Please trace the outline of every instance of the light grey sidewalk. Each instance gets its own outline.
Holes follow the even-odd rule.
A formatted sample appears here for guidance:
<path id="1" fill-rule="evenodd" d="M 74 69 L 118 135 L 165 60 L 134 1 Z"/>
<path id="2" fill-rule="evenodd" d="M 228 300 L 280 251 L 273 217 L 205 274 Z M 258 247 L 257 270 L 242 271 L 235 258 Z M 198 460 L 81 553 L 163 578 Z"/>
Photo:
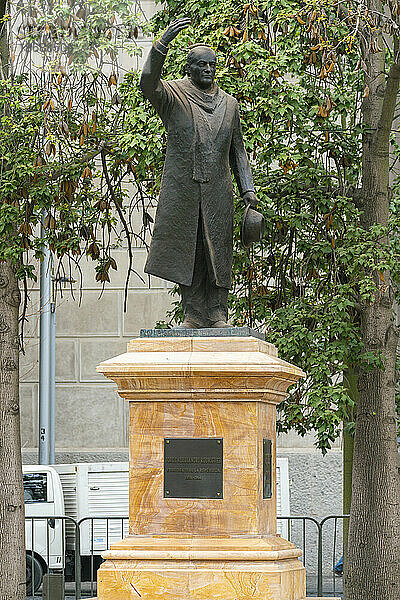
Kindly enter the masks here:
<path id="1" fill-rule="evenodd" d="M 333 576 L 324 578 L 323 593 L 324 597 L 343 597 L 343 591 L 342 578 Z M 317 580 L 315 576 L 307 576 L 307 597 L 317 597 Z M 96 595 L 96 586 L 95 583 L 92 590 L 91 584 L 87 582 L 82 582 L 82 600 L 85 598 L 89 598 Z M 66 593 L 65 600 L 75 600 L 74 587 L 74 582 L 67 582 L 65 586 Z M 42 594 L 41 591 L 35 595 L 35 600 L 42 600 Z M 33 600 L 31 595 L 27 600 Z"/>
<path id="2" fill-rule="evenodd" d="M 323 597 L 343 597 L 343 582 L 342 577 L 334 576 L 332 573 L 332 576 L 325 576 L 323 580 Z M 316 576 L 307 576 L 307 597 L 317 597 L 317 580 Z"/>

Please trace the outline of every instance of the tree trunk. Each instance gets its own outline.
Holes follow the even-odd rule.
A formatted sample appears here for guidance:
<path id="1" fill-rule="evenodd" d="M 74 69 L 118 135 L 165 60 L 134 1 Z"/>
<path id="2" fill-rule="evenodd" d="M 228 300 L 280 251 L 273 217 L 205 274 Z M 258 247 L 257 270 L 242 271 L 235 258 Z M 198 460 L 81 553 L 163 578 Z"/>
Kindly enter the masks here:
<path id="1" fill-rule="evenodd" d="M 4 20 L 4 17 L 7 11 L 8 7 L 8 0 L 0 0 L 0 78 L 4 79 L 9 76 L 10 64 L 10 50 L 8 46 L 7 31 L 7 21 Z"/>
<path id="2" fill-rule="evenodd" d="M 399 460 L 396 435 L 395 383 L 395 361 L 398 336 L 393 319 L 393 291 L 389 273 L 374 272 L 374 277 L 377 289 L 373 302 L 361 306 L 361 333 L 365 351 L 382 358 L 383 366 L 371 364 L 369 368 L 360 369 L 358 388 L 359 392 L 354 444 L 352 500 L 347 557 L 344 574 L 345 600 L 400 600 L 400 503 Z M 383 52 L 371 53 L 365 48 L 364 57 L 367 67 L 366 83 L 369 88 L 369 95 L 365 98 L 363 106 L 363 122 L 367 129 L 363 137 L 362 211 L 362 226 L 367 230 L 376 224 L 387 225 L 389 217 L 389 140 L 399 84 L 400 68 L 394 63 L 386 77 Z M 370 9 L 382 10 L 380 3 L 371 3 Z M 388 238 L 380 239 L 381 244 L 388 244 Z M 384 47 L 382 40 L 377 39 L 380 47 Z"/>
<path id="3" fill-rule="evenodd" d="M 9 262 L 0 262 L 0 458 L 0 600 L 24 600 L 26 596 L 24 505 L 20 432 L 19 391 L 19 366 L 18 322 L 20 299 L 20 293 L 14 271 Z"/>
<path id="4" fill-rule="evenodd" d="M 399 487 L 399 462 L 397 449 L 394 395 L 394 367 L 397 339 L 392 326 L 391 311 L 384 307 L 373 305 L 363 313 L 363 335 L 366 351 L 376 352 L 378 343 L 385 358 L 385 371 L 376 368 L 361 372 L 359 383 L 359 398 L 354 445 L 352 502 L 345 574 L 345 600 L 398 600 L 400 596 L 400 560 Z"/>
<path id="5" fill-rule="evenodd" d="M 26 595 L 24 499 L 23 488 L 20 425 L 19 388 L 19 320 L 20 292 L 14 269 L 11 262 L 0 262 L 0 600 L 25 600 Z M 7 35 L 7 20 L 2 20 L 8 7 L 8 0 L 0 0 L 0 78 L 5 78 L 9 76 L 10 56 Z"/>

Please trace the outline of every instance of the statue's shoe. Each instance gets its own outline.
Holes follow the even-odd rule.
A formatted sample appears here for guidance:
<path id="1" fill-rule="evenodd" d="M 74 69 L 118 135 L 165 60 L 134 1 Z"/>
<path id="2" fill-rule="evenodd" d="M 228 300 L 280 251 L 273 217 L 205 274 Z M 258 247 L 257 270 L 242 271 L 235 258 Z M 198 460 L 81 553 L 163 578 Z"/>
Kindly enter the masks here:
<path id="1" fill-rule="evenodd" d="M 229 328 L 232 326 L 225 320 L 217 320 L 219 321 L 212 322 L 210 325 L 211 328 Z"/>
<path id="2" fill-rule="evenodd" d="M 181 324 L 173 328 L 174 329 L 184 330 L 185 329 L 196 329 L 200 328 L 200 326 L 192 321 L 188 320 L 190 319 L 185 319 Z"/>

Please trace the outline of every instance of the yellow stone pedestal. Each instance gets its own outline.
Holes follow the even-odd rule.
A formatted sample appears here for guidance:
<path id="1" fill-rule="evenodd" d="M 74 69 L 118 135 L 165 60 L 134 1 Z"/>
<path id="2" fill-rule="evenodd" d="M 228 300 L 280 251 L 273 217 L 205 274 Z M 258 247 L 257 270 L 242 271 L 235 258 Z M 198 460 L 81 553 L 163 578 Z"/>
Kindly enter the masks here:
<path id="1" fill-rule="evenodd" d="M 298 558 L 302 552 L 276 534 L 276 447 L 275 420 L 276 404 L 284 399 L 288 387 L 304 375 L 299 369 L 279 359 L 274 346 L 252 337 L 198 338 L 172 338 L 140 338 L 129 343 L 127 353 L 102 363 L 97 370 L 117 383 L 119 395 L 130 402 L 130 535 L 103 554 L 105 560 L 98 573 L 98 600 L 181 600 L 303 600 L 305 596 L 305 568 Z M 173 438 L 223 438 L 223 492 L 219 498 L 166 498 L 164 487 L 164 441 Z M 272 498 L 263 498 L 263 442 L 266 438 L 272 442 Z"/>

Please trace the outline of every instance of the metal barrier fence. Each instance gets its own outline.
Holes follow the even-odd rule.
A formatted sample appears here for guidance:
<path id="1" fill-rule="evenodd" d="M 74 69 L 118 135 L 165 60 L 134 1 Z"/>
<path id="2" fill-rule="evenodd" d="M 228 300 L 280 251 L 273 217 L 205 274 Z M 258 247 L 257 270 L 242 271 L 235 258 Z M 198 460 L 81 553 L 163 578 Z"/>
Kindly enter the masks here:
<path id="1" fill-rule="evenodd" d="M 68 516 L 54 517 L 26 517 L 25 521 L 27 554 L 27 597 L 33 600 L 41 598 L 48 600 L 78 600 L 95 595 L 97 570 L 102 561 L 101 554 L 113 544 L 128 534 L 128 518 L 124 516 L 105 517 L 101 516 L 84 518 L 78 522 Z M 342 528 L 344 519 L 348 519 L 348 515 L 330 515 L 319 521 L 311 516 L 279 516 L 278 519 L 287 523 L 288 539 L 296 544 L 303 552 L 302 560 L 308 574 L 316 580 L 315 592 L 318 597 L 332 592 L 336 595 L 341 592 L 337 585 L 337 578 L 333 572 L 334 566 L 342 554 Z"/>
<path id="2" fill-rule="evenodd" d="M 334 573 L 334 568 L 339 558 L 343 556 L 343 539 L 338 540 L 340 532 L 343 536 L 343 527 L 344 521 L 349 521 L 349 515 L 329 515 L 320 521 L 320 537 L 318 545 L 319 550 L 318 569 L 318 578 L 321 594 L 317 595 L 322 595 L 324 581 L 327 577 L 323 574 L 326 572 L 330 573 L 330 577 L 332 584 L 331 589 L 336 596 L 337 578 Z M 332 544 L 331 561 L 324 570 L 324 561 L 330 557 L 323 552 L 325 546 L 327 545 L 324 536 L 327 537 L 329 529 L 333 530 L 331 533 Z M 338 523 L 340 528 L 338 532 Z"/>
<path id="3" fill-rule="evenodd" d="M 75 596 L 77 600 L 81 598 L 81 556 L 79 551 L 80 545 L 80 529 L 78 524 L 73 518 L 66 516 L 57 516 L 47 517 L 25 517 L 26 563 L 26 573 L 27 597 L 34 599 L 38 597 L 37 593 L 42 587 L 42 597 L 53 600 L 51 586 L 53 582 L 49 575 L 54 572 L 59 576 L 60 586 L 64 587 L 65 577 L 67 566 L 67 552 L 66 545 L 67 537 L 66 533 L 67 529 L 72 533 L 74 540 L 74 545 L 72 549 L 73 563 L 73 578 L 75 582 Z"/>
<path id="4" fill-rule="evenodd" d="M 287 539 L 295 543 L 296 546 L 302 550 L 302 555 L 301 559 L 306 569 L 306 573 L 315 571 L 317 582 L 316 587 L 318 592 L 321 587 L 320 582 L 320 571 L 318 567 L 320 531 L 320 524 L 315 518 L 307 516 L 279 516 L 277 520 L 286 521 L 288 525 L 287 531 L 288 531 Z"/>
<path id="5" fill-rule="evenodd" d="M 349 519 L 349 515 L 329 515 L 320 521 L 310 516 L 281 516 L 277 518 L 288 522 L 288 540 L 295 542 L 296 546 L 301 548 L 303 552 L 302 561 L 304 563 L 309 581 L 315 570 L 316 586 L 316 596 L 326 596 L 329 592 L 335 596 L 342 593 L 342 585 L 338 585 L 338 578 L 334 571 L 335 566 L 343 554 L 343 521 Z M 295 531 L 293 525 L 298 522 L 301 527 L 301 531 Z"/>
<path id="6" fill-rule="evenodd" d="M 101 562 L 101 552 L 109 549 L 110 545 L 120 540 L 128 534 L 129 521 L 129 517 L 104 517 L 99 516 L 95 517 L 87 517 L 80 520 L 77 524 L 80 530 L 81 546 L 81 556 L 87 557 L 90 588 L 90 597 L 94 596 L 96 583 L 97 569 Z"/>

